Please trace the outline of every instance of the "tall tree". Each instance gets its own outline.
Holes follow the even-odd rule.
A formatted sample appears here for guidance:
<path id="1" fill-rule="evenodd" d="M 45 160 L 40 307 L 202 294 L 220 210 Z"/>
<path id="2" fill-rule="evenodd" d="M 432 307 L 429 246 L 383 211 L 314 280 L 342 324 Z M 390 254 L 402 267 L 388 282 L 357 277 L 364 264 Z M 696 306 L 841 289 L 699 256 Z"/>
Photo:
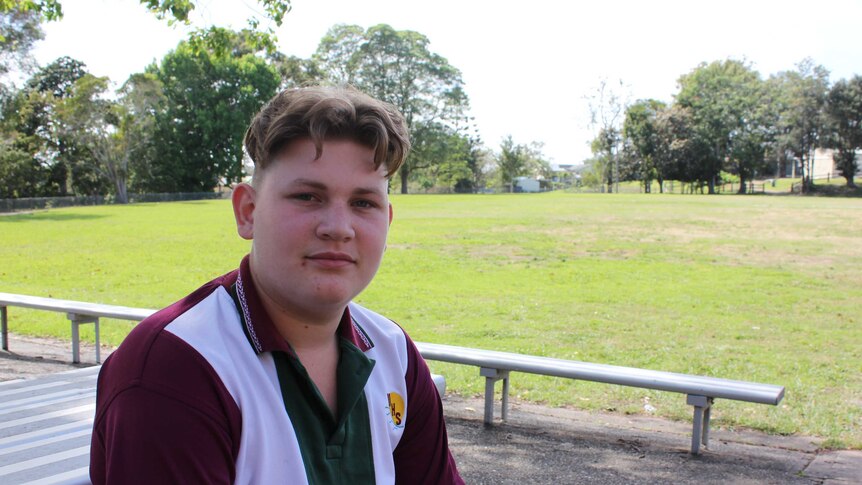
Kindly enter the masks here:
<path id="1" fill-rule="evenodd" d="M 632 149 L 636 155 L 636 171 L 643 184 L 645 192 L 650 193 L 653 179 L 657 179 L 661 187 L 663 181 L 663 177 L 656 162 L 656 157 L 659 143 L 657 122 L 658 114 L 667 106 L 662 102 L 650 99 L 648 100 L 640 100 L 634 103 L 626 109 L 623 131 L 625 138 L 629 140 Z"/>
<path id="2" fill-rule="evenodd" d="M 710 147 L 704 158 L 696 162 L 701 165 L 711 194 L 715 192 L 715 183 L 726 162 L 731 156 L 735 137 L 747 129 L 746 125 L 758 103 L 759 75 L 743 62 L 729 59 L 700 65 L 690 73 L 682 76 L 679 80 L 680 89 L 675 101 L 683 107 L 690 109 L 693 118 L 696 135 Z"/>
<path id="3" fill-rule="evenodd" d="M 143 192 L 153 175 L 153 166 L 157 158 L 157 149 L 155 135 L 157 115 L 165 109 L 166 99 L 163 92 L 163 84 L 151 73 L 138 73 L 130 76 L 119 90 L 118 106 L 119 118 L 118 132 L 121 137 L 122 149 L 126 160 L 129 179 L 128 184 L 131 192 Z"/>
<path id="4" fill-rule="evenodd" d="M 628 96 L 625 92 L 626 87 L 621 79 L 617 85 L 610 84 L 607 79 L 601 79 L 599 85 L 586 98 L 590 112 L 590 126 L 598 131 L 590 146 L 598 163 L 593 168 L 603 167 L 603 178 L 607 180 L 608 192 L 618 191 L 619 173 L 619 161 L 617 156 L 621 147 L 622 137 L 622 125 L 628 103 Z"/>
<path id="5" fill-rule="evenodd" d="M 777 139 L 778 151 L 788 151 L 802 164 L 803 190 L 808 190 L 813 183 L 812 175 L 814 151 L 821 143 L 821 138 L 824 133 L 824 109 L 829 88 L 828 71 L 821 66 L 817 65 L 810 59 L 805 59 L 797 65 L 797 70 L 781 72 L 769 79 L 773 89 L 777 90 L 781 106 Z"/>
<path id="6" fill-rule="evenodd" d="M 399 31 L 382 23 L 364 30 L 356 25 L 338 25 L 332 28 L 321 41 L 314 58 L 327 78 L 333 83 L 349 83 L 374 96 L 395 105 L 405 116 L 414 144 L 420 146 L 431 142 L 422 139 L 438 137 L 440 125 L 459 131 L 467 130 L 466 115 L 469 105 L 459 70 L 449 64 L 445 58 L 430 51 L 428 37 L 413 31 Z M 435 154 L 432 158 L 424 157 L 421 150 L 409 156 L 400 169 L 401 193 L 407 193 L 411 174 L 446 160 Z"/>
<path id="7" fill-rule="evenodd" d="M 705 180 L 708 176 L 706 171 L 707 167 L 699 162 L 705 159 L 712 149 L 707 141 L 700 137 L 696 129 L 694 117 L 690 109 L 674 104 L 658 113 L 656 123 L 656 131 L 657 141 L 655 155 L 655 162 L 666 179 L 673 179 L 694 185 Z"/>
<path id="8" fill-rule="evenodd" d="M 109 81 L 107 77 L 96 77 L 88 73 L 76 81 L 69 95 L 58 103 L 57 112 L 60 123 L 59 128 L 62 133 L 76 142 L 78 146 L 84 147 L 81 163 L 85 163 L 101 176 L 112 184 L 117 202 L 127 203 L 128 158 L 122 147 L 122 135 L 119 131 L 120 121 L 122 116 L 116 103 L 105 98 Z"/>
<path id="9" fill-rule="evenodd" d="M 137 158 L 146 155 L 151 146 L 152 131 L 155 115 L 163 99 L 160 83 L 149 74 L 134 74 L 122 87 L 116 100 L 107 98 L 108 78 L 99 78 L 88 74 L 76 81 L 69 96 L 57 104 L 58 118 L 62 121 L 61 130 L 81 148 L 77 166 L 84 167 L 109 185 L 118 203 L 128 203 L 128 185 L 134 168 L 141 169 L 141 163 L 135 163 Z"/>
<path id="10" fill-rule="evenodd" d="M 68 96 L 75 81 L 86 74 L 85 65 L 79 61 L 66 57 L 61 57 L 38 71 L 26 82 L 23 88 L 3 101 L 2 142 L 5 146 L 3 152 L 7 158 L 0 159 L 7 177 L 3 182 L 18 180 L 19 186 L 9 187 L 3 192 L 19 197 L 53 196 L 66 195 L 70 189 L 69 184 L 70 168 L 75 160 L 78 149 L 74 142 L 60 131 L 56 114 L 56 103 Z M 71 190 L 75 190 L 73 178 Z"/>
<path id="11" fill-rule="evenodd" d="M 836 164 L 847 183 L 848 187 L 855 187 L 854 177 L 859 168 L 857 157 L 857 151 L 862 149 L 862 76 L 856 75 L 848 80 L 840 80 L 833 85 L 829 93 L 826 107 L 826 111 L 829 135 L 827 139 L 827 145 L 836 150 L 833 157 Z"/>
<path id="12" fill-rule="evenodd" d="M 591 143 L 591 150 L 593 154 L 592 167 L 594 174 L 607 188 L 608 194 L 618 190 L 619 174 L 619 151 L 621 142 L 620 131 L 614 126 L 609 126 L 600 129 L 596 136 Z"/>
<path id="13" fill-rule="evenodd" d="M 156 156 L 153 162 L 153 177 L 142 188 L 152 191 L 208 191 L 219 185 L 238 181 L 244 176 L 243 165 L 242 139 L 249 120 L 265 101 L 274 95 L 280 83 L 278 73 L 260 57 L 251 52 L 244 43 L 241 33 L 227 33 L 239 47 L 232 53 L 195 49 L 188 42 L 182 42 L 176 49 L 165 56 L 159 65 L 153 65 L 147 70 L 163 84 L 165 97 L 164 108 L 157 113 L 155 127 Z"/>

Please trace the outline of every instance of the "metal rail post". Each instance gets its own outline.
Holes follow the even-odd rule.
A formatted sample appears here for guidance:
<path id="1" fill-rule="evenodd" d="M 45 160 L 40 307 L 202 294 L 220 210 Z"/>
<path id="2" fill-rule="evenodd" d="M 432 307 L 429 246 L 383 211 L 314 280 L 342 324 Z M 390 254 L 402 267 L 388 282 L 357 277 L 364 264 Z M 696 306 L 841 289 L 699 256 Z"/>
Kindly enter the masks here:
<path id="1" fill-rule="evenodd" d="M 708 444 L 710 417 L 710 411 L 713 401 L 712 397 L 693 395 L 689 394 L 687 397 L 687 404 L 694 406 L 692 439 L 691 446 L 691 454 L 698 455 L 700 451 L 700 444 L 707 448 Z"/>
<path id="2" fill-rule="evenodd" d="M 8 338 L 7 315 L 7 306 L 0 306 L 0 338 L 2 338 L 2 350 L 8 351 Z"/>
<path id="3" fill-rule="evenodd" d="M 494 406 L 494 391 L 495 383 L 499 380 L 503 380 L 502 399 L 502 406 L 501 413 L 503 422 L 507 419 L 508 413 L 508 393 L 509 387 L 508 383 L 509 375 L 509 371 L 492 368 L 480 367 L 480 375 L 486 377 L 485 398 L 484 423 L 487 425 L 493 424 Z"/>

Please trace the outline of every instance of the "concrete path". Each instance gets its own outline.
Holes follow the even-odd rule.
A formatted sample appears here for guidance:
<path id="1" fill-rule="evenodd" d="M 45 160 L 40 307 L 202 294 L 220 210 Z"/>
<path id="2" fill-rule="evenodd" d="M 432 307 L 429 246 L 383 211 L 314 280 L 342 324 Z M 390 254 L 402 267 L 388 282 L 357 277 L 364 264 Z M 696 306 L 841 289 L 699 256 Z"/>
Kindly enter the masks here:
<path id="1" fill-rule="evenodd" d="M 756 432 L 711 430 L 710 448 L 698 456 L 689 455 L 691 424 L 656 418 L 593 413 L 510 402 L 509 421 L 486 429 L 482 422 L 483 401 L 449 395 L 444 402 L 450 442 L 461 472 L 468 484 L 667 484 L 710 484 L 862 484 L 862 451 L 818 451 L 821 440 L 815 438 L 774 436 Z"/>

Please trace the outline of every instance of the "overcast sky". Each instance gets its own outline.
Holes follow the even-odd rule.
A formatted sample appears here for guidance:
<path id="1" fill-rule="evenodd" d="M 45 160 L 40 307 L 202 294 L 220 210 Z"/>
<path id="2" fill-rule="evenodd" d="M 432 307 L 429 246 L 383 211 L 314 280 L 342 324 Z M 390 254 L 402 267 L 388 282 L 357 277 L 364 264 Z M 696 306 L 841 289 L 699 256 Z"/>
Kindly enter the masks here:
<path id="1" fill-rule="evenodd" d="M 502 138 L 510 133 L 517 143 L 544 142 L 546 156 L 555 164 L 579 163 L 589 156 L 589 111 L 584 98 L 598 86 L 601 79 L 625 83 L 632 100 L 650 97 L 671 102 L 678 78 L 701 63 L 730 58 L 746 60 L 763 76 L 790 69 L 807 56 L 831 71 L 831 81 L 862 73 L 862 1 L 690 1 L 639 1 L 607 0 L 579 3 L 555 0 L 510 1 L 506 0 L 292 0 L 293 8 L 277 32 L 283 53 L 309 58 L 327 29 L 338 23 L 349 23 L 367 27 L 384 22 L 399 30 L 414 30 L 429 37 L 431 50 L 441 55 L 462 72 L 476 122 L 487 147 L 497 149 Z M 41 66 L 64 54 L 85 62 L 93 74 L 110 77 L 117 84 L 161 57 L 185 37 L 185 32 L 153 17 L 137 0 L 62 0 L 65 19 L 45 25 L 46 38 L 34 52 Z M 254 0 L 198 0 L 198 9 L 193 19 L 198 26 L 212 23 L 241 29 L 257 4 Z"/>

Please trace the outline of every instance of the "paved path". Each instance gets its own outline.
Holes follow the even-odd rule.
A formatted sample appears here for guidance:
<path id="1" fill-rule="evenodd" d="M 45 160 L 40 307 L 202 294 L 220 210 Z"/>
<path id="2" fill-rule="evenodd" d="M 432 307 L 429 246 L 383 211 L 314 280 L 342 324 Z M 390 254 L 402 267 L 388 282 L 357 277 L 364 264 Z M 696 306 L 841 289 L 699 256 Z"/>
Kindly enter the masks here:
<path id="1" fill-rule="evenodd" d="M 529 484 L 647 484 L 654 483 L 827 484 L 831 485 L 862 484 L 862 451 L 819 451 L 821 439 L 793 436 L 775 436 L 754 432 L 711 430 L 710 447 L 699 456 L 689 455 L 691 423 L 670 421 L 651 417 L 593 413 L 547 407 L 513 401 L 510 405 L 509 422 L 488 428 L 482 425 L 483 400 L 449 395 L 444 402 L 451 447 L 467 483 L 480 485 Z M 10 339 L 11 353 L 0 351 L 0 380 L 20 379 L 82 367 L 70 365 L 70 343 L 28 338 L 13 335 Z M 82 348 L 83 366 L 92 365 L 93 353 L 91 348 Z"/>

